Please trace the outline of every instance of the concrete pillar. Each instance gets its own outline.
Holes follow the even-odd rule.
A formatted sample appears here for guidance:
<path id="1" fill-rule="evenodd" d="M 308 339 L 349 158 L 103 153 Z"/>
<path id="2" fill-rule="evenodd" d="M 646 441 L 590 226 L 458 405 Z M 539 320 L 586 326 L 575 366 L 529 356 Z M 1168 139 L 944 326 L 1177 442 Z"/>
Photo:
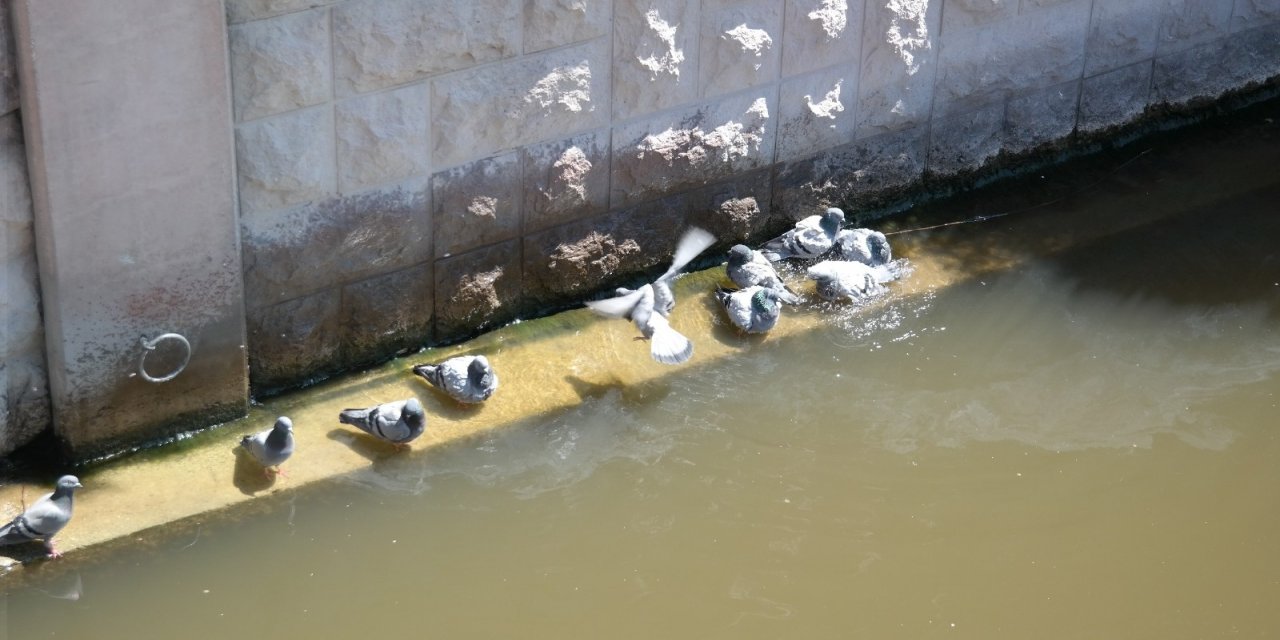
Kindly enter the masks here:
<path id="1" fill-rule="evenodd" d="M 43 301 L 54 430 L 73 459 L 81 460 L 243 415 L 247 408 L 247 377 L 244 344 L 243 290 L 235 197 L 226 31 L 223 2 L 156 0 L 14 0 L 15 35 Z M 171 381 L 153 384 L 137 374 L 143 338 L 171 332 L 183 335 L 191 345 L 190 363 Z M 185 356 L 179 340 L 165 340 L 146 357 L 147 371 L 154 378 L 171 373 Z"/>

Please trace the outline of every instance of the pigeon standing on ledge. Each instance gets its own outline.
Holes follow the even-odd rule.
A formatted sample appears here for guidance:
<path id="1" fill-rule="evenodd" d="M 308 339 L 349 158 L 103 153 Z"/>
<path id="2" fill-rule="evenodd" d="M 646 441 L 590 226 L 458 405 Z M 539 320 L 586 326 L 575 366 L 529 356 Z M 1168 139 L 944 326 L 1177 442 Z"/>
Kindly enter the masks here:
<path id="1" fill-rule="evenodd" d="M 384 441 L 398 445 L 404 445 L 420 436 L 425 431 L 426 419 L 425 413 L 420 401 L 415 398 L 387 403 L 370 408 L 358 409 L 344 409 L 338 418 L 341 423 L 354 426 Z"/>
<path id="2" fill-rule="evenodd" d="M 413 372 L 427 380 L 430 384 L 440 389 L 457 402 L 469 404 L 479 403 L 488 399 L 498 387 L 498 379 L 496 373 L 484 355 L 460 356 L 448 359 L 438 364 L 421 364 L 413 367 Z"/>
<path id="3" fill-rule="evenodd" d="M 29 508 L 0 529 L 0 545 L 13 545 L 42 539 L 49 557 L 57 558 L 62 555 L 56 550 L 53 537 L 67 525 L 73 513 L 73 496 L 75 489 L 83 487 L 76 476 L 66 475 L 58 479 L 54 491 L 41 497 Z"/>
<path id="4" fill-rule="evenodd" d="M 285 475 L 281 466 L 293 454 L 294 444 L 291 418 L 280 416 L 272 428 L 253 434 L 245 435 L 239 445 L 264 469 L 264 473 L 269 477 L 273 474 Z"/>
<path id="5" fill-rule="evenodd" d="M 651 357 L 662 364 L 680 364 L 692 357 L 693 347 L 692 342 L 669 325 L 668 318 L 676 303 L 670 284 L 686 264 L 715 242 L 714 237 L 707 231 L 695 227 L 690 229 L 680 238 L 670 268 L 656 280 L 635 290 L 619 289 L 616 297 L 603 300 L 585 302 L 587 306 L 597 313 L 609 317 L 629 319 L 650 343 Z"/>
<path id="6" fill-rule="evenodd" d="M 764 257 L 772 262 L 789 258 L 816 259 L 830 251 L 844 222 L 844 213 L 840 208 L 830 207 L 822 214 L 807 217 L 797 222 L 794 228 L 765 243 L 761 250 Z"/>

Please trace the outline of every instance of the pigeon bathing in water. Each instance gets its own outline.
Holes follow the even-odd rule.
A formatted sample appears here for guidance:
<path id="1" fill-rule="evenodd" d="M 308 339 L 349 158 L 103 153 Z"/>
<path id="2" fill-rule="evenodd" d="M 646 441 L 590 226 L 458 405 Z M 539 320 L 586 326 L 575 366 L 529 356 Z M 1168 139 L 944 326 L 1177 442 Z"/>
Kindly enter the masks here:
<path id="1" fill-rule="evenodd" d="M 732 323 L 745 333 L 764 333 L 772 329 L 776 324 L 780 315 L 782 301 L 793 304 L 799 299 L 786 291 L 758 286 L 753 286 L 738 290 L 718 289 L 715 296 L 723 305 Z"/>
<path id="2" fill-rule="evenodd" d="M 735 284 L 742 288 L 754 286 L 762 286 L 767 288 L 780 289 L 793 293 L 784 283 L 770 261 L 759 251 L 754 251 L 744 245 L 738 244 L 730 249 L 728 261 L 726 267 L 726 274 Z"/>
<path id="3" fill-rule="evenodd" d="M 838 233 L 835 240 L 835 252 L 842 260 L 859 262 L 871 266 L 877 266 L 889 263 L 893 259 L 890 246 L 884 233 L 865 228 L 845 229 Z"/>
<path id="4" fill-rule="evenodd" d="M 484 355 L 461 356 L 448 359 L 438 364 L 423 364 L 414 366 L 412 370 L 416 374 L 424 378 L 432 385 L 442 390 L 457 402 L 470 404 L 482 402 L 490 397 L 498 387 L 498 379 L 494 370 Z"/>
<path id="5" fill-rule="evenodd" d="M 764 257 L 772 262 L 789 258 L 816 259 L 827 253 L 833 246 L 836 237 L 844 221 L 844 213 L 840 208 L 830 207 L 821 215 L 810 216 L 797 222 L 794 228 L 776 238 L 765 243 L 761 250 Z"/>
<path id="6" fill-rule="evenodd" d="M 254 434 L 245 435 L 239 445 L 260 465 L 268 476 L 274 473 L 283 475 L 283 470 L 279 467 L 293 454 L 294 444 L 291 419 L 282 416 L 277 419 L 273 427 Z"/>
<path id="7" fill-rule="evenodd" d="M 68 524 L 73 512 L 73 498 L 74 490 L 83 487 L 75 476 L 67 475 L 58 479 L 54 491 L 41 497 L 20 515 L 0 529 L 0 545 L 13 545 L 42 539 L 49 557 L 58 558 L 61 554 L 55 549 L 53 537 Z"/>
<path id="8" fill-rule="evenodd" d="M 810 266 L 807 271 L 809 278 L 815 281 L 818 294 L 826 300 L 835 301 L 846 299 L 856 302 L 869 298 L 884 291 L 882 284 L 895 279 L 889 268 L 883 265 L 873 267 L 859 262 L 852 262 L 829 260 Z"/>
<path id="9" fill-rule="evenodd" d="M 341 412 L 339 418 L 341 423 L 354 426 L 382 440 L 398 445 L 404 445 L 418 437 L 424 432 L 426 424 L 426 416 L 420 401 L 415 398 L 382 404 L 371 408 L 359 409 L 346 409 Z"/>
<path id="10" fill-rule="evenodd" d="M 588 301 L 585 305 L 603 316 L 629 319 L 650 343 L 651 356 L 658 362 L 666 364 L 680 364 L 692 357 L 693 345 L 688 339 L 670 326 L 668 318 L 675 306 L 674 294 L 671 289 L 671 283 L 683 267 L 715 241 L 709 232 L 695 227 L 686 232 L 679 241 L 670 268 L 656 280 L 635 290 L 619 289 L 617 297 L 596 301 Z"/>

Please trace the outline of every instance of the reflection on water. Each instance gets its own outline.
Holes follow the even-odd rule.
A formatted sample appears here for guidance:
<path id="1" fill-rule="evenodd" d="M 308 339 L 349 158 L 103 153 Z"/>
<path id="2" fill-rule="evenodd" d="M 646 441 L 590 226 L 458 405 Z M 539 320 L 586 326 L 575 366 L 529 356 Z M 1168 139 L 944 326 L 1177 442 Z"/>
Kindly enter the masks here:
<path id="1" fill-rule="evenodd" d="M 1248 184 L 1244 167 L 1277 165 L 1273 127 L 1225 136 L 1227 150 L 1201 140 L 1200 165 L 1168 150 L 1151 153 L 1087 195 L 1031 216 L 918 235 L 902 245 L 907 261 L 943 253 L 961 266 L 1032 248 L 1039 256 L 998 272 L 978 270 L 955 286 L 905 293 L 858 308 L 826 305 L 794 312 L 825 314 L 823 329 L 786 339 L 753 339 L 726 360 L 638 386 L 593 382 L 560 371 L 584 401 L 575 409 L 410 459 L 369 451 L 370 467 L 339 482 L 271 497 L 265 514 L 202 525 L 159 550 L 122 552 L 97 560 L 37 564 L 27 585 L 0 600 L 7 637 L 420 637 L 918 637 L 1016 638 L 1268 636 L 1280 628 L 1280 444 L 1273 429 L 1280 383 L 1279 179 Z M 1069 230 L 1107 221 L 1121 225 L 1088 240 L 1054 235 L 1065 219 Z M 1166 208 L 1163 219 L 1135 221 L 1114 209 L 1133 206 L 1138 197 L 1145 209 Z M 1213 177 L 1222 192 L 1198 201 L 1181 190 Z"/>

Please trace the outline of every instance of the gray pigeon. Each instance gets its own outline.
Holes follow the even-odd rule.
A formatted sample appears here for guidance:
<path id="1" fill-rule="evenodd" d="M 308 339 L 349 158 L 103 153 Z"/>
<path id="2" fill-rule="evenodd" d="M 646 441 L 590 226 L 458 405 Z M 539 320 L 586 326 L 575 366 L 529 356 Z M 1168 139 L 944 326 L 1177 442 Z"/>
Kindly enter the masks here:
<path id="1" fill-rule="evenodd" d="M 265 473 L 269 476 L 274 473 L 284 475 L 281 465 L 292 455 L 294 448 L 294 441 L 291 418 L 280 416 L 275 422 L 273 427 L 253 434 L 245 435 L 239 444 L 257 463 L 263 467 Z"/>
<path id="2" fill-rule="evenodd" d="M 766 333 L 775 326 L 780 316 L 782 302 L 794 304 L 799 301 L 797 297 L 782 290 L 763 287 L 758 285 L 736 290 L 717 288 L 716 297 L 723 305 L 732 323 L 745 333 Z"/>
<path id="3" fill-rule="evenodd" d="M 807 217 L 797 222 L 794 228 L 765 243 L 761 250 L 764 257 L 772 262 L 789 258 L 816 259 L 827 253 L 833 247 L 835 238 L 844 222 L 844 213 L 840 208 L 830 207 L 822 214 Z"/>
<path id="4" fill-rule="evenodd" d="M 835 241 L 835 252 L 841 260 L 858 262 L 872 266 L 877 266 L 889 263 L 892 259 L 892 254 L 890 246 L 884 233 L 865 228 L 844 229 L 837 234 Z"/>
<path id="5" fill-rule="evenodd" d="M 764 257 L 760 251 L 754 251 L 744 245 L 739 244 L 733 246 L 730 250 L 726 269 L 726 273 L 732 282 L 742 288 L 754 286 L 786 290 L 790 293 L 794 293 L 782 280 L 770 261 Z"/>
<path id="6" fill-rule="evenodd" d="M 681 237 L 668 270 L 652 283 L 635 290 L 619 288 L 616 297 L 603 300 L 585 302 L 586 306 L 603 316 L 630 319 L 646 339 L 650 339 L 650 347 L 652 359 L 665 364 L 680 364 L 692 357 L 693 345 L 688 339 L 670 326 L 668 318 L 674 309 L 675 301 L 671 283 L 685 265 L 716 241 L 708 231 L 693 226 Z"/>
<path id="7" fill-rule="evenodd" d="M 68 524 L 73 512 L 73 496 L 75 489 L 83 487 L 76 476 L 66 475 L 58 479 L 54 491 L 41 497 L 21 514 L 0 529 L 0 545 L 12 545 L 38 540 L 42 540 L 49 556 L 55 558 L 62 556 L 55 548 L 53 537 Z"/>
<path id="8" fill-rule="evenodd" d="M 809 278 L 815 281 L 818 294 L 823 298 L 830 301 L 848 300 L 857 302 L 882 293 L 886 289 L 881 285 L 896 279 L 889 268 L 883 265 L 871 266 L 858 262 L 827 260 L 811 266 L 807 271 Z"/>
<path id="9" fill-rule="evenodd" d="M 341 423 L 354 426 L 382 440 L 398 445 L 405 445 L 421 435 L 425 431 L 426 421 L 425 413 L 420 401 L 415 398 L 387 403 L 370 408 L 358 409 L 346 409 L 341 412 L 339 418 Z"/>
<path id="10" fill-rule="evenodd" d="M 457 402 L 470 404 L 484 402 L 498 389 L 498 377 L 484 355 L 475 356 L 460 356 L 448 359 L 438 364 L 420 364 L 412 368 L 414 373 L 424 378 L 432 385 L 442 390 Z"/>

